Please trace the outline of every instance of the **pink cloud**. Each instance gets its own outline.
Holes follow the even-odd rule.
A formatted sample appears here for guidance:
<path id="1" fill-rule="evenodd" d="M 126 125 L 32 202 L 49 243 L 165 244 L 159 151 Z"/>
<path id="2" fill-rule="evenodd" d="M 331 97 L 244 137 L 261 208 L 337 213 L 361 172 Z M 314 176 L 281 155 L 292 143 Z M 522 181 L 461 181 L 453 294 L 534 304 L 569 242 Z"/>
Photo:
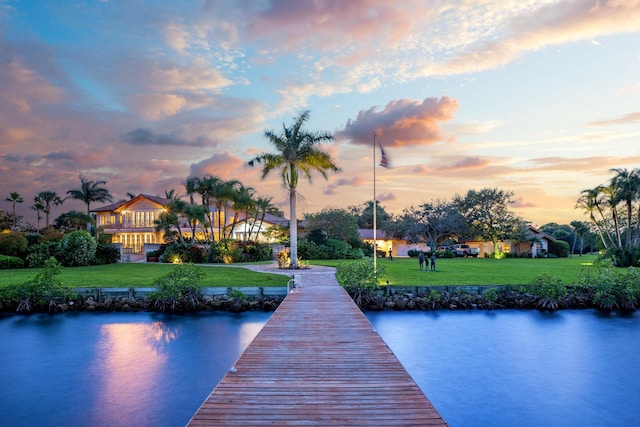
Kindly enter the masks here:
<path id="1" fill-rule="evenodd" d="M 609 126 L 621 124 L 628 124 L 640 122 L 640 112 L 633 112 L 635 113 L 630 113 L 618 118 L 607 120 L 595 121 L 588 124 L 589 127 L 596 127 Z"/>
<path id="2" fill-rule="evenodd" d="M 444 165 L 438 168 L 439 171 L 452 171 L 471 170 L 475 170 L 487 167 L 492 163 L 489 159 L 485 159 L 478 157 L 467 157 L 462 159 L 461 159 L 454 163 L 449 165 Z"/>
<path id="3" fill-rule="evenodd" d="M 341 139 L 347 139 L 356 144 L 371 144 L 374 131 L 378 140 L 386 145 L 398 146 L 411 145 L 427 145 L 445 139 L 441 133 L 440 123 L 451 119 L 458 108 L 458 101 L 445 96 L 439 99 L 435 98 L 426 98 L 422 102 L 404 99 L 389 102 L 382 111 L 377 111 L 375 106 L 368 110 L 359 112 L 355 120 L 349 119 L 344 129 L 336 132 L 336 138 Z"/>

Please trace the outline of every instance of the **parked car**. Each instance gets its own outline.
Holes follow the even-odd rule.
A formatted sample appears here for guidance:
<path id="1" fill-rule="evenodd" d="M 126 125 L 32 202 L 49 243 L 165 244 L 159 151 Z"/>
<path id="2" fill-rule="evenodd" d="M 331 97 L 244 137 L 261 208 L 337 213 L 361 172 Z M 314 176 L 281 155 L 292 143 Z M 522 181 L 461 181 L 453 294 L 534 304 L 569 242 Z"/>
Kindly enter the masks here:
<path id="1" fill-rule="evenodd" d="M 436 251 L 443 251 L 454 252 L 453 248 L 451 246 L 447 246 L 441 245 L 436 247 Z"/>
<path id="2" fill-rule="evenodd" d="M 469 245 L 465 244 L 454 244 L 453 247 L 454 254 L 458 257 L 468 257 L 470 256 L 476 258 L 479 254 L 480 251 L 479 248 L 471 248 Z"/>

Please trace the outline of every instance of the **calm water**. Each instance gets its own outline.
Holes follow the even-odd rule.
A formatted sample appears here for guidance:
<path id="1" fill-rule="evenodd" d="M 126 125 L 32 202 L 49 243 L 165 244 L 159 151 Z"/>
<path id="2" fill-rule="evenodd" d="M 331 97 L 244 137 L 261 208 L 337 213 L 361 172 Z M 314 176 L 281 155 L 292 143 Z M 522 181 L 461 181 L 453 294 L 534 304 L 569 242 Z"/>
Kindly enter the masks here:
<path id="1" fill-rule="evenodd" d="M 512 310 L 491 312 L 396 312 L 368 313 L 368 317 L 432 402 L 452 427 L 485 426 L 640 426 L 640 314 L 628 317 L 602 316 L 593 311 L 564 311 L 554 314 Z M 246 313 L 238 315 L 221 313 L 180 316 L 169 316 L 146 313 L 0 317 L 0 425 L 9 426 L 183 426 L 268 319 L 271 313 Z"/>
<path id="2" fill-rule="evenodd" d="M 581 427 L 640 426 L 640 313 L 627 317 L 603 316 L 594 311 L 562 311 L 552 314 L 529 311 L 510 310 L 487 312 L 399 312 L 368 313 L 369 319 L 450 426 L 535 427 L 570 426 Z"/>

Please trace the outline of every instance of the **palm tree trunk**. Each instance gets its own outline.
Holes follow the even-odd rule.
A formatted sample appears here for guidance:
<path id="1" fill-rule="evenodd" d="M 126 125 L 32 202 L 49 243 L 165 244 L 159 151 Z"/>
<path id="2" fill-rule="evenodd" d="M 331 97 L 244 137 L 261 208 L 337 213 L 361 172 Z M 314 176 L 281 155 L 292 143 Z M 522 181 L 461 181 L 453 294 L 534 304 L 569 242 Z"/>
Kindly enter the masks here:
<path id="1" fill-rule="evenodd" d="M 299 268 L 298 264 L 297 249 L 297 230 L 296 207 L 296 191 L 292 188 L 290 191 L 289 199 L 290 203 L 290 245 L 290 268 L 295 269 Z"/>

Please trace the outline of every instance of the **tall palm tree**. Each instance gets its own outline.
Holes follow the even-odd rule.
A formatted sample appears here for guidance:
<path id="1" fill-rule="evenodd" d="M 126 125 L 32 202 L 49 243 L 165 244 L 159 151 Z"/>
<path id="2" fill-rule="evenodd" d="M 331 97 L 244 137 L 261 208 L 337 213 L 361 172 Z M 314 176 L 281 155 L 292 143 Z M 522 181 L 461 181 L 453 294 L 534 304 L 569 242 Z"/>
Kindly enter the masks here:
<path id="1" fill-rule="evenodd" d="M 205 239 L 208 235 L 207 230 L 208 225 L 207 222 L 207 211 L 206 206 L 202 205 L 194 204 L 186 204 L 184 209 L 184 213 L 190 226 L 192 233 L 192 242 L 195 242 L 196 230 L 199 222 L 201 224 L 205 234 Z"/>
<path id="2" fill-rule="evenodd" d="M 213 220 L 210 207 L 213 199 L 215 198 L 215 193 L 216 187 L 219 183 L 220 179 L 216 177 L 209 175 L 205 176 L 197 181 L 197 192 L 201 195 L 202 199 L 202 204 L 206 207 L 207 211 L 206 213 L 210 228 L 211 236 L 212 241 L 215 242 L 214 227 L 214 220 Z"/>
<path id="3" fill-rule="evenodd" d="M 165 197 L 168 201 L 167 202 L 167 209 L 172 215 L 175 219 L 175 225 L 177 229 L 178 233 L 178 239 L 181 243 L 183 241 L 183 237 L 182 232 L 180 225 L 180 216 L 185 212 L 186 203 L 179 198 L 176 194 L 175 190 L 171 188 L 170 192 L 165 190 Z"/>
<path id="4" fill-rule="evenodd" d="M 226 238 L 225 229 L 227 225 L 227 208 L 234 198 L 238 189 L 242 184 L 236 180 L 224 181 L 220 180 L 214 188 L 214 192 L 218 214 L 218 239 Z"/>
<path id="5" fill-rule="evenodd" d="M 11 192 L 9 197 L 5 200 L 12 203 L 12 210 L 13 228 L 17 227 L 16 226 L 17 221 L 16 210 L 16 204 L 19 203 L 23 203 L 24 201 L 23 197 L 18 193 L 16 192 Z"/>
<path id="6" fill-rule="evenodd" d="M 319 149 L 318 145 L 323 142 L 332 142 L 333 136 L 327 132 L 310 132 L 302 129 L 304 123 L 308 120 L 310 115 L 309 111 L 304 111 L 289 128 L 283 124 L 283 132 L 278 134 L 271 130 L 265 131 L 264 136 L 274 145 L 276 153 L 263 153 L 248 162 L 249 167 L 263 163 L 262 180 L 274 169 L 281 169 L 281 178 L 289 193 L 290 215 L 290 247 L 291 269 L 299 268 L 297 257 L 297 232 L 296 201 L 298 196 L 297 187 L 300 173 L 301 171 L 311 184 L 311 172 L 315 170 L 327 179 L 327 171 L 339 172 L 339 168 L 333 161 L 329 154 Z"/>
<path id="7" fill-rule="evenodd" d="M 107 182 L 103 180 L 98 180 L 94 181 L 85 179 L 83 176 L 80 176 L 81 184 L 80 188 L 78 188 L 67 191 L 68 198 L 79 200 L 85 203 L 87 207 L 87 215 L 90 216 L 90 206 L 92 202 L 109 202 L 113 201 L 112 196 L 104 186 Z M 87 222 L 87 230 L 91 225 Z"/>
<path id="8" fill-rule="evenodd" d="M 34 199 L 34 203 L 31 207 L 31 209 L 35 210 L 37 213 L 37 230 L 40 231 L 40 223 L 41 217 L 40 213 L 43 212 L 45 207 L 43 203 L 40 200 L 39 201 L 37 195 Z"/>
<path id="9" fill-rule="evenodd" d="M 193 205 L 195 204 L 194 198 L 194 194 L 198 192 L 198 188 L 200 184 L 200 178 L 198 177 L 189 177 L 184 184 L 185 186 L 186 192 L 187 194 L 190 198 L 190 204 Z"/>
<path id="10" fill-rule="evenodd" d="M 251 240 L 251 236 L 256 225 L 256 221 L 259 217 L 259 221 L 256 232 L 255 241 L 257 242 L 260 231 L 267 213 L 272 213 L 278 210 L 271 202 L 273 197 L 265 197 L 261 196 L 256 199 L 253 207 L 254 209 L 254 220 L 249 231 L 249 240 Z"/>
<path id="11" fill-rule="evenodd" d="M 245 224 L 248 217 L 248 212 L 253 206 L 255 202 L 253 198 L 255 191 L 252 187 L 246 187 L 240 183 L 233 196 L 231 201 L 234 211 L 234 216 L 231 222 L 229 232 L 227 237 L 231 238 L 236 225 L 239 219 L 239 213 L 244 210 L 245 216 Z"/>
<path id="12" fill-rule="evenodd" d="M 625 205 L 627 217 L 626 228 L 626 234 L 625 245 L 626 249 L 631 250 L 633 219 L 633 203 L 638 200 L 640 196 L 640 172 L 637 168 L 631 171 L 627 169 L 614 168 L 609 170 L 617 174 L 611 179 L 611 185 L 615 191 L 613 195 L 612 202 L 614 207 L 621 203 Z"/>
<path id="13" fill-rule="evenodd" d="M 50 191 L 42 191 L 36 196 L 35 200 L 38 201 L 44 205 L 45 219 L 45 227 L 48 227 L 50 223 L 49 219 L 52 205 L 61 205 L 64 201 L 56 192 Z"/>

